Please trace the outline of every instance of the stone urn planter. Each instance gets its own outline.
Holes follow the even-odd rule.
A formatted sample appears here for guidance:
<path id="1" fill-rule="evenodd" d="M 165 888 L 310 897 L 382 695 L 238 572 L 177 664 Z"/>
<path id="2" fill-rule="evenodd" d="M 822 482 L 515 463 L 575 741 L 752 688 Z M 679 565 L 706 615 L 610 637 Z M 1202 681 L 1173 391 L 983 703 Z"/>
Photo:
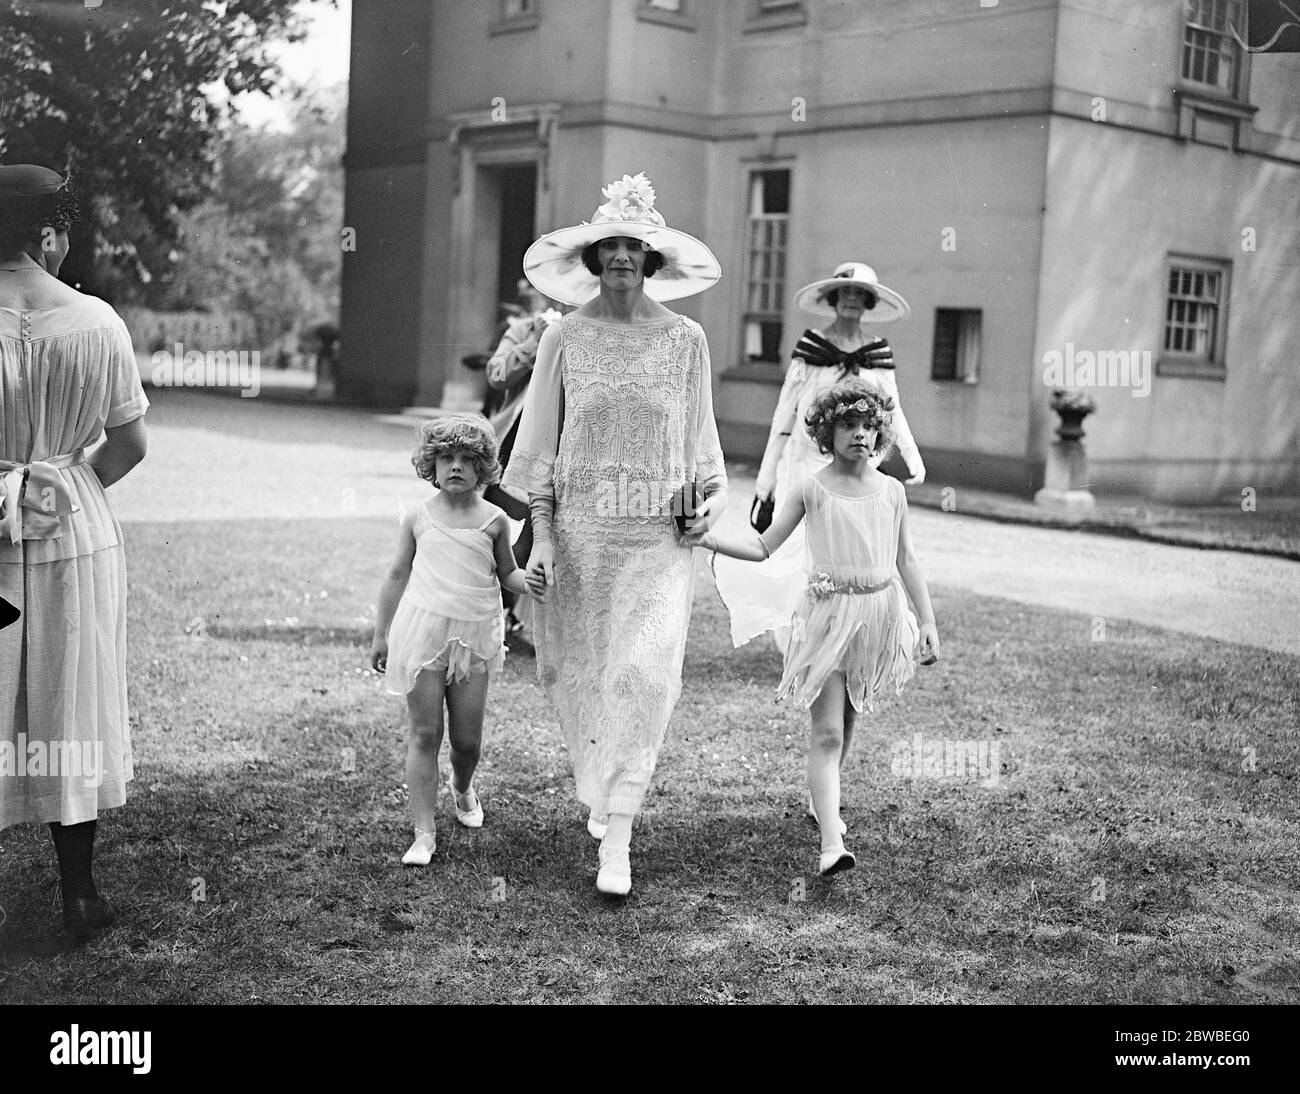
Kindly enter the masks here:
<path id="1" fill-rule="evenodd" d="M 1050 405 L 1060 418 L 1056 440 L 1049 446 L 1044 487 L 1035 494 L 1035 503 L 1046 507 L 1081 513 L 1095 508 L 1095 499 L 1088 488 L 1086 452 L 1082 443 L 1084 418 L 1096 409 L 1095 403 L 1087 393 L 1074 390 L 1054 390 Z"/>
<path id="2" fill-rule="evenodd" d="M 1082 425 L 1084 418 L 1095 410 L 1095 402 L 1085 393 L 1075 391 L 1055 390 L 1052 396 L 1051 407 L 1058 414 L 1061 423 L 1058 427 L 1057 434 L 1060 440 L 1081 441 L 1084 435 Z"/>

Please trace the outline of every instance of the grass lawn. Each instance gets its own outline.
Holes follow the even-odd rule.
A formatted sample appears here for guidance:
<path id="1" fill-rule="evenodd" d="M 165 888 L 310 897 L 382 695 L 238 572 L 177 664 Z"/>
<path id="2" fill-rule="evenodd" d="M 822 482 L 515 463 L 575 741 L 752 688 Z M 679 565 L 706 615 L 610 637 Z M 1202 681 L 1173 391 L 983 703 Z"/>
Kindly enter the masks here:
<path id="1" fill-rule="evenodd" d="M 805 714 L 771 701 L 780 659 L 764 640 L 734 652 L 707 576 L 697 590 L 683 693 L 633 847 L 634 894 L 620 905 L 594 891 L 596 847 L 585 832 L 558 731 L 529 659 L 513 657 L 491 693 L 480 782 L 488 824 L 470 834 L 445 811 L 433 866 L 411 871 L 398 862 L 411 837 L 402 779 L 403 706 L 364 665 L 369 612 L 394 533 L 391 519 L 288 519 L 244 522 L 134 523 L 128 529 L 131 590 L 130 652 L 137 772 L 129 805 L 102 818 L 97 878 L 123 912 L 120 927 L 77 949 L 57 931 L 57 876 L 47 832 L 29 825 L 0 834 L 0 1000 L 11 1003 L 418 1002 L 918 1002 L 1117 1003 L 1300 1002 L 1297 782 L 1300 665 L 1290 657 L 1117 623 L 1096 643 L 1082 617 L 935 589 L 945 657 L 862 724 L 845 774 L 845 815 L 860 868 L 825 883 L 815 878 L 817 832 L 803 811 Z M 923 738 L 996 742 L 1002 763 L 996 786 L 955 778 L 907 779 L 890 770 L 894 742 Z"/>

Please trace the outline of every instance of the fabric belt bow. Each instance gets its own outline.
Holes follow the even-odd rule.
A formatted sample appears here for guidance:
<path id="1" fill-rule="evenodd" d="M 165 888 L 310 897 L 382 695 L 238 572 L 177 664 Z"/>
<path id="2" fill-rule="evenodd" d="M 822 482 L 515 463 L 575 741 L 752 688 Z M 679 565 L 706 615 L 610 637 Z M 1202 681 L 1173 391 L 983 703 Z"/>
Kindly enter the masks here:
<path id="1" fill-rule="evenodd" d="M 87 462 L 83 448 L 73 453 L 30 462 L 25 464 L 0 459 L 0 535 L 14 546 L 25 540 L 58 539 L 62 534 L 58 518 L 80 510 L 73 500 L 59 471 Z"/>
<path id="2" fill-rule="evenodd" d="M 792 353 L 814 367 L 841 366 L 847 374 L 857 375 L 861 368 L 895 369 L 892 350 L 886 339 L 876 336 L 857 349 L 851 352 L 844 351 L 813 330 L 805 330 Z"/>

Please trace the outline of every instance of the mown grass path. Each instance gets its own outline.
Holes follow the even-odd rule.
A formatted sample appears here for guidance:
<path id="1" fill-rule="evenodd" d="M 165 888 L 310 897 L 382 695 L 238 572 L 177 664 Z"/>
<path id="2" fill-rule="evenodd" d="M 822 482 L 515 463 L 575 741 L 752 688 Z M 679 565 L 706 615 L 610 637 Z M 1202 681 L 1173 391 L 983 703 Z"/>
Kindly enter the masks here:
<path id="1" fill-rule="evenodd" d="M 805 715 L 770 700 L 780 661 L 766 641 L 733 651 L 702 560 L 682 695 L 634 846 L 635 891 L 624 905 L 594 892 L 595 846 L 584 831 L 555 722 L 526 658 L 511 658 L 490 697 L 481 784 L 488 824 L 475 834 L 442 820 L 438 856 L 427 871 L 404 870 L 397 860 L 409 839 L 402 775 L 402 705 L 363 664 L 375 589 L 391 548 L 397 508 L 426 496 L 406 463 L 407 435 L 352 411 L 259 405 L 166 391 L 155 399 L 150 461 L 113 492 L 127 532 L 131 580 L 130 657 L 137 765 L 130 804 L 103 818 L 99 878 L 124 911 L 121 927 L 76 950 L 57 933 L 57 883 L 47 833 L 29 825 L 0 834 L 0 999 L 9 1002 L 800 1002 L 1300 1002 L 1296 792 L 1299 664 L 1288 654 L 1145 626 L 1084 607 L 1073 612 L 981 594 L 937 574 L 933 584 L 946 655 L 864 725 L 846 770 L 846 818 L 861 867 L 827 884 L 815 880 L 816 832 L 803 813 Z M 998 755 L 996 778 L 912 777 L 898 759 L 918 733 L 924 742 L 979 742 Z M 918 530 L 920 548 L 932 559 L 938 532 Z"/>

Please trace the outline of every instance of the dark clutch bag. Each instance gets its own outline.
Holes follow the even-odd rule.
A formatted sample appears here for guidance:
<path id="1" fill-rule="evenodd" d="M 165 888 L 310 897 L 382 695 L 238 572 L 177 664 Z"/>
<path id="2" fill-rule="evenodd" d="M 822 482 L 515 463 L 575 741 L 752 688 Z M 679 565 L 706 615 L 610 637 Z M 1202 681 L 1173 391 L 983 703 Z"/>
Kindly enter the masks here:
<path id="1" fill-rule="evenodd" d="M 685 535 L 686 531 L 686 521 L 694 517 L 701 495 L 699 491 L 697 481 L 690 481 L 679 488 L 675 495 L 673 507 L 674 518 L 680 534 Z"/>
<path id="2" fill-rule="evenodd" d="M 2 597 L 0 597 L 0 630 L 16 622 L 21 617 L 21 611 Z"/>
<path id="3" fill-rule="evenodd" d="M 751 510 L 750 521 L 752 527 L 761 534 L 767 531 L 771 524 L 773 519 L 775 502 L 773 497 L 762 499 L 756 496 Z"/>

